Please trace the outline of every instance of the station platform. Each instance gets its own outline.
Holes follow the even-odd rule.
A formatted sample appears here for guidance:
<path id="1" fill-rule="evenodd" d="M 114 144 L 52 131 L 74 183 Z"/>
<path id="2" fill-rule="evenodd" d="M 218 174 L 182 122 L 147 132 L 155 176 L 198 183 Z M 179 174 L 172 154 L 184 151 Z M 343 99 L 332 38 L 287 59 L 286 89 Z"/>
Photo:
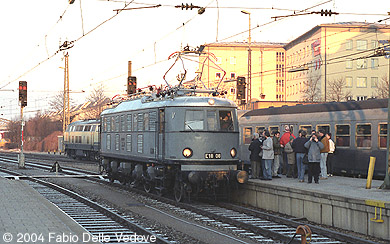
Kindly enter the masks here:
<path id="1" fill-rule="evenodd" d="M 363 234 L 390 240 L 390 190 L 382 190 L 377 188 L 384 182 L 373 179 L 371 189 L 366 189 L 366 179 L 350 178 L 346 177 L 334 176 L 324 180 L 320 180 L 319 184 L 303 182 L 298 182 L 298 179 L 282 177 L 267 181 L 256 179 L 250 179 L 248 183 L 240 186 L 238 190 L 234 192 L 233 199 L 235 202 L 288 215 L 297 218 L 305 218 L 310 221 L 317 223 L 352 231 Z"/>
<path id="2" fill-rule="evenodd" d="M 0 177 L 0 243 L 88 243 L 83 241 L 83 233 L 89 233 L 61 210 L 41 195 L 25 182 L 20 180 L 12 180 Z"/>

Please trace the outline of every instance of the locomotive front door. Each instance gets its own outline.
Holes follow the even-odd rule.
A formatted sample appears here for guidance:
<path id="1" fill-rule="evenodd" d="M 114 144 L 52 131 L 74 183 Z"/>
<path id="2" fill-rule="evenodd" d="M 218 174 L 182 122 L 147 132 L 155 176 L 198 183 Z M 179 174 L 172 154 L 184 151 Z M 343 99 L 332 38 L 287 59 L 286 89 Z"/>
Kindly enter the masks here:
<path id="1" fill-rule="evenodd" d="M 163 109 L 159 109 L 158 122 L 158 133 L 156 142 L 157 154 L 157 161 L 164 160 L 165 156 L 165 114 L 165 110 Z"/>

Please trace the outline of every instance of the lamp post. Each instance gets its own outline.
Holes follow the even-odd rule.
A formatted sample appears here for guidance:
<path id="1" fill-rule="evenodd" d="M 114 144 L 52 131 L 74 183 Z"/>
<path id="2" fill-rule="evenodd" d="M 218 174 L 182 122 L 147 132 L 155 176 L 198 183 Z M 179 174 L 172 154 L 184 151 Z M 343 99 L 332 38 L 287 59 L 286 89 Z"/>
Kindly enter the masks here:
<path id="1" fill-rule="evenodd" d="M 247 78 L 248 76 L 247 83 L 248 81 L 247 96 L 247 104 L 251 99 L 251 13 L 245 10 L 242 10 L 241 13 L 246 14 L 249 16 L 249 29 L 248 46 L 248 73 Z"/>

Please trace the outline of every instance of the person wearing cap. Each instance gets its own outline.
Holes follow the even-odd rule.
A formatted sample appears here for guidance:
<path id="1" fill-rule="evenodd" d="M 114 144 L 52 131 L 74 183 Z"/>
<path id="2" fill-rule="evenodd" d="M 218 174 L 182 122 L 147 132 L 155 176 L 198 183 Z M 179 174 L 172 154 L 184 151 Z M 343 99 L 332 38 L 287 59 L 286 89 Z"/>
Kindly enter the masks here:
<path id="1" fill-rule="evenodd" d="M 259 140 L 259 134 L 254 132 L 251 144 L 249 146 L 248 150 L 252 152 L 250 153 L 251 171 L 251 177 L 252 179 L 256 179 L 259 178 L 261 163 L 261 154 L 260 156 L 261 150 L 261 143 Z"/>
<path id="2" fill-rule="evenodd" d="M 290 127 L 287 125 L 285 125 L 285 133 L 281 136 L 280 143 L 282 148 L 284 148 L 286 144 L 290 141 L 290 136 L 294 136 L 293 137 L 295 140 L 295 136 L 292 133 Z M 282 170 L 282 174 L 285 175 L 287 174 L 288 168 L 288 161 L 286 152 L 283 151 L 283 157 Z"/>

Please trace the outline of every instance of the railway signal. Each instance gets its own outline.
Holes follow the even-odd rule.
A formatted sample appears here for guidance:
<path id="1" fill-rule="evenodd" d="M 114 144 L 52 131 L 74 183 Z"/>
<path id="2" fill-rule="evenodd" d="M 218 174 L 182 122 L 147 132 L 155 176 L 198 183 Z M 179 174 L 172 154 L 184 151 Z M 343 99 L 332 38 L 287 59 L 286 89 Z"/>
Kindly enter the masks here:
<path id="1" fill-rule="evenodd" d="M 127 93 L 128 95 L 136 93 L 136 90 L 137 80 L 135 76 L 129 76 L 127 82 Z"/>
<path id="2" fill-rule="evenodd" d="M 240 100 L 241 102 L 245 101 L 246 86 L 245 77 L 237 77 L 237 82 L 236 86 L 237 90 L 236 99 Z"/>
<path id="3" fill-rule="evenodd" d="M 23 107 L 27 106 L 27 82 L 25 81 L 19 81 L 19 101 L 21 105 L 21 107 Z"/>

